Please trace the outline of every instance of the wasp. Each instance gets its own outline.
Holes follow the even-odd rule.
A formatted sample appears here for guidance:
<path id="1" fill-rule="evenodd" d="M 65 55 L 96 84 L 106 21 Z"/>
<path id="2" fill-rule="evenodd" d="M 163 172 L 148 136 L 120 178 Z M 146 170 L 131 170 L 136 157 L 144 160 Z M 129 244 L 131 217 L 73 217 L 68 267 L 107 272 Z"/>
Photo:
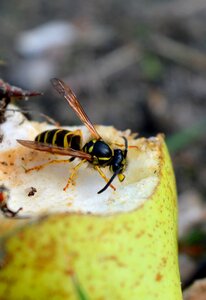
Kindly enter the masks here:
<path id="1" fill-rule="evenodd" d="M 63 129 L 57 129 L 47 130 L 37 135 L 34 141 L 22 140 L 16 140 L 22 145 L 32 149 L 65 156 L 71 156 L 71 158 L 66 160 L 52 160 L 42 165 L 27 169 L 26 172 L 34 170 L 38 170 L 47 165 L 54 163 L 66 162 L 74 160 L 76 158 L 80 158 L 81 160 L 74 168 L 68 180 L 67 184 L 64 188 L 65 191 L 71 182 L 72 182 L 76 172 L 83 163 L 88 162 L 92 164 L 106 182 L 106 185 L 97 193 L 99 194 L 105 191 L 109 186 L 115 190 L 115 188 L 112 184 L 113 179 L 117 176 L 120 182 L 124 181 L 125 176 L 123 173 L 126 167 L 126 161 L 128 149 L 128 144 L 127 139 L 123 136 L 125 146 L 123 150 L 119 148 L 115 149 L 103 140 L 86 114 L 77 98 L 69 86 L 65 84 L 62 80 L 55 78 L 50 80 L 53 86 L 61 96 L 63 96 L 85 126 L 87 127 L 91 134 L 92 138 L 82 147 L 82 141 L 83 139 L 81 130 L 70 131 Z M 113 174 L 109 180 L 101 169 L 108 166 Z"/>

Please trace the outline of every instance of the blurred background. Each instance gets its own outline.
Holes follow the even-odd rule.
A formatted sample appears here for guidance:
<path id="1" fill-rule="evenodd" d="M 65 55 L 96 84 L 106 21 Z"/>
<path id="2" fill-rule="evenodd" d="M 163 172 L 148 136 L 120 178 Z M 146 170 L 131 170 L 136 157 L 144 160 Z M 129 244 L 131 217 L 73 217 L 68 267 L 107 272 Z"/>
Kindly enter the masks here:
<path id="1" fill-rule="evenodd" d="M 62 124 L 80 124 L 78 120 L 65 101 L 61 100 L 49 83 L 49 79 L 53 77 L 61 78 L 72 87 L 92 121 L 99 124 L 112 125 L 122 130 L 129 128 L 141 135 L 151 136 L 161 132 L 165 133 L 175 168 L 179 198 L 179 243 L 181 275 L 183 289 L 197 279 L 206 277 L 206 154 L 205 128 L 206 124 L 206 0 L 114 0 L 102 1 L 67 0 L 49 1 L 42 0 L 30 1 L 22 0 L 17 2 L 13 0 L 0 0 L 0 34 L 1 38 L 0 57 L 0 77 L 9 83 L 25 89 L 43 92 L 43 96 L 32 98 L 28 102 L 18 101 L 20 106 L 45 113 Z"/>

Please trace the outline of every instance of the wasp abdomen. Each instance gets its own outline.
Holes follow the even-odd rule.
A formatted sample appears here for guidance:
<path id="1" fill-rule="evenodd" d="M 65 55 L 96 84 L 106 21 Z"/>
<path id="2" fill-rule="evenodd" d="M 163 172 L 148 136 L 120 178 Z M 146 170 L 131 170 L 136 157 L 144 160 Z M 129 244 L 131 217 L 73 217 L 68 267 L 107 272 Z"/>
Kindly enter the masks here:
<path id="1" fill-rule="evenodd" d="M 65 148 L 71 148 L 75 150 L 80 150 L 81 148 L 82 138 L 81 133 L 79 130 L 75 131 L 71 131 L 63 129 L 51 129 L 53 130 L 48 130 L 43 132 L 36 136 L 35 141 L 46 144 L 56 145 L 57 146 Z"/>

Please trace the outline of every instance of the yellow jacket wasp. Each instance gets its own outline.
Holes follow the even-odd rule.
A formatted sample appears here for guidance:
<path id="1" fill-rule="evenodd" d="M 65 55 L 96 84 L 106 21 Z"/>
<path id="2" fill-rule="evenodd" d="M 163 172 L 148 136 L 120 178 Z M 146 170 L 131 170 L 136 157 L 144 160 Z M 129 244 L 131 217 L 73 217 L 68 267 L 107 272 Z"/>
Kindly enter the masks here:
<path id="1" fill-rule="evenodd" d="M 83 163 L 87 161 L 92 164 L 102 177 L 107 183 L 98 193 L 99 194 L 106 190 L 110 185 L 115 191 L 115 187 L 111 183 L 117 175 L 120 181 L 123 181 L 125 177 L 123 173 L 125 169 L 128 145 L 127 140 L 124 136 L 125 148 L 124 150 L 118 149 L 112 149 L 112 147 L 104 141 L 96 130 L 86 114 L 78 100 L 70 88 L 62 80 L 54 78 L 50 81 L 59 94 L 64 97 L 80 119 L 90 132 L 93 138 L 82 147 L 82 134 L 81 130 L 71 131 L 63 129 L 54 129 L 45 131 L 36 136 L 35 141 L 21 140 L 16 140 L 22 145 L 29 148 L 41 151 L 45 151 L 54 154 L 67 156 L 71 156 L 72 158 L 65 160 L 54 160 L 39 166 L 26 170 L 28 172 L 32 170 L 38 170 L 47 165 L 54 163 L 73 161 L 77 157 L 83 160 L 74 168 L 64 189 L 65 190 L 67 189 L 77 170 Z M 107 178 L 101 169 L 101 167 L 105 167 L 109 166 L 113 174 L 110 179 Z"/>

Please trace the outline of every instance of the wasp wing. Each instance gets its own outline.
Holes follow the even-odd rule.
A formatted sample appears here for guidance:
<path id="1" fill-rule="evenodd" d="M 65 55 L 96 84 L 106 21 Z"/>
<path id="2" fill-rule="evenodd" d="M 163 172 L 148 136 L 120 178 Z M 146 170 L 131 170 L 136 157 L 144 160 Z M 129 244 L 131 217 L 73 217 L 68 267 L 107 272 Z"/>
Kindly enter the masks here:
<path id="1" fill-rule="evenodd" d="M 67 100 L 69 104 L 73 109 L 77 115 L 89 130 L 93 136 L 97 139 L 101 139 L 101 137 L 96 130 L 86 114 L 82 107 L 77 98 L 68 85 L 67 85 L 61 80 L 56 78 L 52 78 L 54 79 L 51 79 L 51 82 L 54 87 L 59 93 L 61 95 Z"/>
<path id="2" fill-rule="evenodd" d="M 92 156 L 89 154 L 82 151 L 71 149 L 73 148 L 65 148 L 48 144 L 42 143 L 35 141 L 21 140 L 17 140 L 17 142 L 26 147 L 36 150 L 48 152 L 54 154 L 69 156 L 76 157 L 90 161 L 92 161 Z"/>

